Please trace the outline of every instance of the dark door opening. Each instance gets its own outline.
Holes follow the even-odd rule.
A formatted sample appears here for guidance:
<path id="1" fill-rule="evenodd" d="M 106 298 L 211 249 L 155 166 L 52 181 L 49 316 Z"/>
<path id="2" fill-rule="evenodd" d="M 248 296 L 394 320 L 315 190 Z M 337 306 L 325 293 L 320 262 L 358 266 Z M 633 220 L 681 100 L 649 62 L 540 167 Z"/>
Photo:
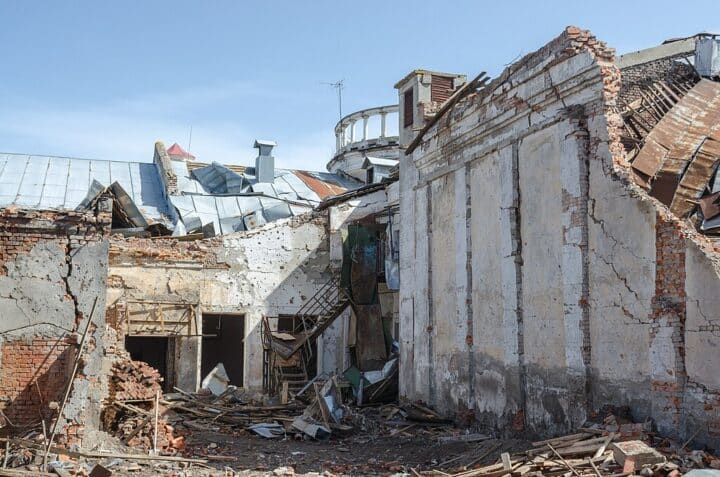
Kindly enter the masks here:
<path id="1" fill-rule="evenodd" d="M 218 363 L 222 363 L 228 375 L 231 384 L 239 387 L 243 387 L 244 339 L 244 315 L 222 314 L 202 314 L 202 350 L 201 375 L 203 379 Z"/>
<path id="2" fill-rule="evenodd" d="M 163 390 L 168 392 L 168 386 L 172 383 L 168 376 L 168 368 L 167 364 L 168 356 L 168 337 L 125 336 L 125 347 L 133 360 L 146 362 L 148 364 L 158 370 L 163 379 Z"/>

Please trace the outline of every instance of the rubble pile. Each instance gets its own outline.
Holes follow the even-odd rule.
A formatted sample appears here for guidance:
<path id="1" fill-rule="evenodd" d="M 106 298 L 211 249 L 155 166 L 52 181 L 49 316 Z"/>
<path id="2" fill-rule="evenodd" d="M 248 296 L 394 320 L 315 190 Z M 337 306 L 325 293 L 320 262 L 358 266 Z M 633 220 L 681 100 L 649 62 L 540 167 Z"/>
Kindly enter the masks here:
<path id="1" fill-rule="evenodd" d="M 4 443 L 4 450 L 0 445 L 0 460 L 2 464 L 0 476 L 27 477 L 50 476 L 69 477 L 147 475 L 173 475 L 193 467 L 192 475 L 211 476 L 212 472 L 202 473 L 202 467 L 208 462 L 203 459 L 195 459 L 178 456 L 170 456 L 138 451 L 124 444 L 117 439 L 102 432 L 96 432 L 90 442 L 85 443 L 82 449 L 54 445 L 47 449 L 46 437 L 38 431 L 31 431 L 22 437 L 8 438 L 0 438 L 0 442 Z"/>
<path id="2" fill-rule="evenodd" d="M 163 416 L 157 419 L 157 441 L 155 441 L 155 432 L 154 413 L 152 409 L 147 410 L 137 406 L 127 406 L 131 411 L 122 413 L 111 430 L 114 436 L 118 438 L 128 446 L 150 450 L 155 448 L 173 456 L 177 451 L 184 448 L 184 437 L 175 435 L 173 426 L 169 425 Z M 157 413 L 162 416 L 166 410 L 162 409 Z"/>
<path id="3" fill-rule="evenodd" d="M 105 430 L 121 440 L 125 445 L 146 450 L 158 449 L 171 456 L 184 447 L 184 438 L 175 436 L 173 427 L 167 423 L 165 417 L 166 409 L 160 405 L 155 411 L 156 400 L 162 393 L 162 377 L 158 371 L 144 362 L 131 360 L 127 355 L 120 355 L 113 365 L 110 380 L 109 398 L 103 413 L 103 422 Z"/>
<path id="4" fill-rule="evenodd" d="M 157 370 L 144 362 L 131 360 L 128 356 L 118 360 L 113 364 L 109 392 L 111 399 L 120 401 L 137 400 L 155 400 L 157 392 L 162 392 L 162 384 L 163 379 Z"/>
<path id="5" fill-rule="evenodd" d="M 270 439 L 257 447 L 264 452 L 286 454 L 249 468 L 269 470 L 281 464 L 284 475 L 295 475 L 295 462 L 338 475 L 352 474 L 472 477 L 626 477 L 677 477 L 702 469 L 710 477 L 720 468 L 720 460 L 709 451 L 689 449 L 689 442 L 680 443 L 661 437 L 655 432 L 651 421 L 636 423 L 621 409 L 603 409 L 572 434 L 534 442 L 498 439 L 492 435 L 459 428 L 422 402 L 360 406 L 350 404 L 347 384 L 338 377 L 312 381 L 300 395 L 305 400 L 279 404 L 275 399 L 251 394 L 230 385 L 218 395 L 206 390 L 191 394 L 181 390 L 163 395 L 159 401 L 157 453 L 152 452 L 155 420 L 154 401 L 115 401 L 112 405 L 118 417 L 115 435 L 116 447 L 105 443 L 103 451 L 83 452 L 53 446 L 47 470 L 63 469 L 58 475 L 89 475 L 95 465 L 105 466 L 116 475 L 153 475 L 192 470 L 193 475 L 213 475 L 210 467 L 231 469 L 243 465 L 237 449 L 228 444 L 243 438 L 256 441 Z M 41 473 L 44 437 L 36 431 L 34 435 L 7 441 L 8 468 L 16 475 L 53 475 Z M 186 447 L 182 434 L 188 435 L 197 432 L 214 437 Z M 398 448 L 409 444 L 424 450 L 403 456 Z M 375 454 L 361 453 L 358 449 L 372 445 L 383 450 Z M 320 455 L 303 457 L 312 448 L 319 449 Z M 226 433 L 228 441 L 218 438 Z"/>
<path id="6" fill-rule="evenodd" d="M 422 471 L 412 470 L 417 475 L 435 475 L 439 472 L 453 477 L 550 476 L 598 477 L 610 476 L 677 477 L 698 469 L 720 469 L 720 459 L 710 452 L 686 449 L 689 442 L 682 444 L 659 436 L 653 432 L 652 422 L 634 423 L 626 417 L 610 414 L 595 423 L 589 422 L 575 433 L 550 439 L 532 442 L 532 448 L 513 454 L 503 451 L 495 463 L 478 467 L 472 465 L 440 466 L 443 470 L 435 469 Z M 491 446 L 491 450 L 472 462 L 477 462 L 498 448 Z M 468 456 L 457 456 L 443 464 L 463 459 Z M 702 474 L 709 477 L 713 474 Z"/>
<path id="7" fill-rule="evenodd" d="M 240 389 L 230 386 L 226 391 L 217 396 L 207 392 L 190 393 L 181 391 L 165 394 L 160 403 L 170 411 L 167 419 L 179 428 L 185 428 L 189 430 L 222 430 L 231 431 L 239 428 L 243 429 L 255 425 L 265 423 L 290 422 L 293 418 L 301 413 L 304 407 L 302 403 L 276 404 L 269 402 L 259 402 L 247 398 Z"/>

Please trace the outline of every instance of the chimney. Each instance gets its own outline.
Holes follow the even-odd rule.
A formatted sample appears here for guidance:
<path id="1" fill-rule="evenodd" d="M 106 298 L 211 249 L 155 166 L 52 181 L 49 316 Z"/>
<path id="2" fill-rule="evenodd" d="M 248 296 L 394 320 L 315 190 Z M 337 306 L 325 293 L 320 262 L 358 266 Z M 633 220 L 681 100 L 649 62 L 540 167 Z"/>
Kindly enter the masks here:
<path id="1" fill-rule="evenodd" d="M 702 34 L 697 40 L 695 48 L 695 59 L 694 66 L 700 76 L 710 78 L 720 76 L 720 35 Z"/>
<path id="2" fill-rule="evenodd" d="M 274 182 L 274 157 L 271 155 L 273 147 L 277 145 L 274 141 L 260 140 L 255 140 L 254 147 L 258 149 L 258 154 L 255 165 L 255 174 L 257 182 L 266 183 L 270 183 Z"/>
<path id="3" fill-rule="evenodd" d="M 466 75 L 462 75 L 424 70 L 413 70 L 395 85 L 399 95 L 399 136 L 401 149 L 405 147 L 414 139 L 416 134 L 449 97 L 467 81 Z"/>

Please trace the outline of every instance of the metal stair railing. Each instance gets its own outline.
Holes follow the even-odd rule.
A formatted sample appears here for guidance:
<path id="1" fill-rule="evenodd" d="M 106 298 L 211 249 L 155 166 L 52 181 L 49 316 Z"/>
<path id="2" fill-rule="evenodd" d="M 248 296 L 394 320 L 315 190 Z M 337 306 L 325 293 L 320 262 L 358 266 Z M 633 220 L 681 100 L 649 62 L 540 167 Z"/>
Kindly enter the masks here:
<path id="1" fill-rule="evenodd" d="M 301 349 L 309 345 L 308 341 L 316 337 L 326 329 L 348 305 L 352 303 L 349 293 L 340 286 L 340 276 L 336 275 L 321 286 L 315 294 L 304 303 L 293 317 L 295 325 L 292 332 L 296 341 L 291 345 L 281 343 L 275 340 L 270 336 L 270 346 L 283 358 L 287 359 Z M 313 353 L 307 348 L 304 353 L 307 357 Z"/>

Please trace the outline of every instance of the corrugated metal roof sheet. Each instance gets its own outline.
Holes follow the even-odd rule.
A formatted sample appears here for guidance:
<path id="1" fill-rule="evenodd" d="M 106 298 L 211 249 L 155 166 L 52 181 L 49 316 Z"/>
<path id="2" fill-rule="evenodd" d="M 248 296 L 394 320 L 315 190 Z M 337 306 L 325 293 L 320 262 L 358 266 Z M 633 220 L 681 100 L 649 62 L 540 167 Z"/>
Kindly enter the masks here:
<path id="1" fill-rule="evenodd" d="M 134 162 L 108 161 L 61 157 L 26 155 L 2 153 L 0 157 L 0 207 L 15 205 L 28 208 L 45 209 L 76 209 L 86 198 L 95 179 L 106 188 L 116 181 L 132 200 L 145 217 L 154 221 L 166 222 L 169 214 L 167 201 L 164 197 L 164 189 L 155 164 Z"/>
<path id="2" fill-rule="evenodd" d="M 331 182 L 328 178 L 329 174 L 305 171 L 295 171 L 295 175 L 309 188 L 319 196 L 323 200 L 328 197 L 341 194 L 345 192 L 349 189 L 354 189 L 363 185 L 358 182 L 353 185 L 348 187 L 343 183 L 344 179 L 340 178 L 339 176 L 335 175 L 337 182 Z"/>
<path id="3" fill-rule="evenodd" d="M 667 112 L 646 137 L 644 145 L 632 163 L 632 168 L 649 176 L 648 183 L 651 194 L 670 207 L 671 211 L 681 217 L 686 217 L 694 210 L 699 199 L 707 192 L 715 188 L 712 183 L 720 157 L 720 83 L 707 80 L 701 80 Z"/>
<path id="4" fill-rule="evenodd" d="M 142 215 L 151 222 L 162 222 L 176 234 L 183 234 L 212 224 L 216 233 L 224 234 L 246 229 L 249 224 L 254 226 L 306 212 L 318 205 L 324 197 L 341 193 L 361 185 L 334 174 L 276 169 L 274 183 L 257 183 L 253 168 L 171 160 L 172 167 L 177 179 L 178 194 L 167 196 L 157 166 L 153 163 L 93 160 L 73 158 L 11 154 L 0 154 L 0 207 L 14 205 L 29 208 L 54 209 L 74 209 L 84 204 L 101 190 L 117 182 L 125 206 L 132 210 L 133 203 Z M 176 209 L 182 222 L 177 223 Z"/>

